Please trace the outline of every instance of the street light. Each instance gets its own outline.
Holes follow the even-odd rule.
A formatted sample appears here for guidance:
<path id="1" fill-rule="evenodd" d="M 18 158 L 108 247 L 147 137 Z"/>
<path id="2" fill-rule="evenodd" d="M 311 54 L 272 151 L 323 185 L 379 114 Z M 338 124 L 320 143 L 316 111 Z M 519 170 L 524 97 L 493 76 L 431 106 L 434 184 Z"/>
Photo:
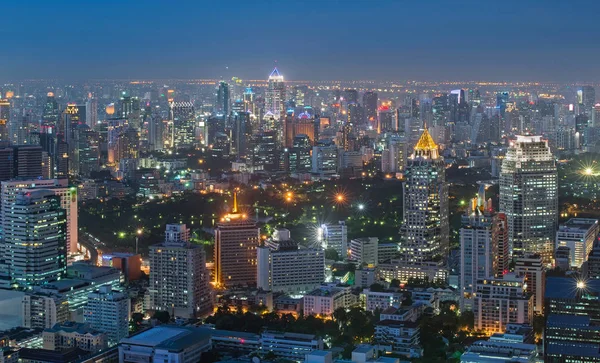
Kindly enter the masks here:
<path id="1" fill-rule="evenodd" d="M 137 229 L 136 234 L 136 240 L 135 253 L 138 254 L 138 249 L 139 235 L 140 237 L 143 231 L 142 230 L 142 229 Z"/>

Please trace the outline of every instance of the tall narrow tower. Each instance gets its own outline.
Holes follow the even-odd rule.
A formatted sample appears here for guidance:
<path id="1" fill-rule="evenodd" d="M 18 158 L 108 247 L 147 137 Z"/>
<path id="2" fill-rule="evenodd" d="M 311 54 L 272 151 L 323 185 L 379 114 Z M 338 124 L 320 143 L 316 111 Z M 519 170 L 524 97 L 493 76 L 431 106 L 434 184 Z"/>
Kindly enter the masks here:
<path id="1" fill-rule="evenodd" d="M 403 223 L 401 231 L 402 237 L 400 248 L 401 255 L 408 261 L 415 262 L 442 260 L 446 257 L 449 241 L 448 202 L 448 187 L 445 180 L 445 164 L 443 159 L 439 154 L 438 148 L 426 127 L 414 149 L 413 155 L 407 160 L 406 179 L 404 183 Z"/>
<path id="2" fill-rule="evenodd" d="M 556 164 L 547 142 L 540 136 L 519 136 L 510 145 L 502 165 L 500 176 L 500 211 L 506 214 L 509 233 L 509 243 L 512 253 L 517 255 L 536 254 L 541 254 L 545 262 L 549 262 L 553 256 L 554 242 L 557 227 L 558 209 L 558 193 Z"/>
<path id="3" fill-rule="evenodd" d="M 284 77 L 279 72 L 277 68 L 274 69 L 269 76 L 268 81 L 268 87 L 265 93 L 265 114 L 269 112 L 272 113 L 275 120 L 283 119 L 285 115 L 285 88 Z"/>

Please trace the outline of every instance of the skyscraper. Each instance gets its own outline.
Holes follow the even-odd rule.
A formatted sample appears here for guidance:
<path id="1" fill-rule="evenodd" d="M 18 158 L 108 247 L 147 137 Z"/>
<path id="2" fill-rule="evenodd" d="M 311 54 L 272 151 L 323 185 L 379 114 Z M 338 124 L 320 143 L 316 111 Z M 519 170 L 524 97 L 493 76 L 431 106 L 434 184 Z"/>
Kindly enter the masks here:
<path id="1" fill-rule="evenodd" d="M 66 213 L 60 204 L 60 199 L 53 191 L 41 189 L 19 193 L 10 213 L 5 215 L 4 226 L 4 237 L 8 267 L 13 286 L 25 288 L 57 280 L 64 276 L 66 272 L 67 249 L 66 240 Z"/>
<path id="2" fill-rule="evenodd" d="M 150 246 L 150 310 L 167 311 L 173 315 L 187 318 L 194 317 L 209 310 L 212 306 L 212 301 L 208 275 L 205 265 L 205 256 L 202 246 L 189 243 L 189 229 L 184 224 L 167 224 L 165 234 L 165 242 Z"/>
<path id="3" fill-rule="evenodd" d="M 215 113 L 223 115 L 225 118 L 229 115 L 231 107 L 231 96 L 229 84 L 224 81 L 220 81 L 217 90 Z"/>
<path id="4" fill-rule="evenodd" d="M 237 197 L 235 193 L 232 211 L 222 219 L 215 231 L 215 281 L 218 286 L 229 287 L 239 285 L 256 284 L 257 280 L 257 271 L 256 260 L 260 234 L 260 230 L 255 223 L 249 220 L 247 216 L 239 211 L 237 207 Z"/>
<path id="5" fill-rule="evenodd" d="M 130 308 L 131 302 L 127 294 L 119 291 L 113 290 L 111 285 L 105 285 L 88 295 L 87 303 L 84 308 L 84 319 L 91 327 L 107 334 L 110 346 L 116 345 L 120 340 L 129 336 L 129 321 L 131 313 Z"/>
<path id="6" fill-rule="evenodd" d="M 284 78 L 279 72 L 277 68 L 274 69 L 269 76 L 268 81 L 268 86 L 265 92 L 265 114 L 268 112 L 272 113 L 276 121 L 284 117 L 285 113 L 285 87 Z"/>
<path id="7" fill-rule="evenodd" d="M 0 141 L 9 141 L 9 132 L 8 128 L 10 116 L 10 101 L 6 100 L 0 99 Z"/>
<path id="8" fill-rule="evenodd" d="M 417 262 L 430 261 L 437 259 L 445 260 L 449 242 L 448 201 L 448 186 L 445 180 L 445 164 L 443 159 L 439 154 L 438 148 L 426 128 L 414 148 L 414 154 L 408 157 L 404 184 L 403 223 L 401 231 L 402 237 L 400 251 L 407 261 Z"/>
<path id="9" fill-rule="evenodd" d="M 367 126 L 371 126 L 376 129 L 377 118 L 378 98 L 378 94 L 374 92 L 364 92 L 363 99 L 363 106 L 365 118 L 365 122 Z"/>
<path id="10" fill-rule="evenodd" d="M 555 235 L 557 227 L 558 209 L 558 193 L 556 164 L 547 142 L 540 136 L 522 136 L 518 135 L 510 144 L 503 162 L 500 174 L 500 211 L 506 214 L 509 231 L 509 243 L 513 254 L 521 255 L 535 253 L 542 255 L 545 262 L 549 262 L 553 256 Z"/>
<path id="11" fill-rule="evenodd" d="M 192 102 L 172 102 L 170 105 L 171 120 L 173 125 L 171 138 L 172 142 L 172 147 L 175 149 L 192 147 L 195 141 L 195 130 L 196 126 L 195 117 L 195 110 Z"/>
<path id="12" fill-rule="evenodd" d="M 581 87 L 581 89 L 577 91 L 578 98 L 578 102 L 581 108 L 580 111 L 582 114 L 591 115 L 593 109 L 596 102 L 595 87 L 587 85 Z"/>

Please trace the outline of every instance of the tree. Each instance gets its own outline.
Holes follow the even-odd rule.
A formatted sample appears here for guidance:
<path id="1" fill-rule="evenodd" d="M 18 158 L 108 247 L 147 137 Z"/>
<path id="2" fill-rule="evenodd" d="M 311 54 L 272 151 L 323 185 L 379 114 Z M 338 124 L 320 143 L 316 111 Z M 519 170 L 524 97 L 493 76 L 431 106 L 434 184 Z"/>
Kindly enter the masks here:
<path id="1" fill-rule="evenodd" d="M 410 292 L 406 291 L 403 294 L 402 306 L 412 306 L 413 304 L 412 295 Z"/>
<path id="2" fill-rule="evenodd" d="M 325 258 L 330 260 L 339 261 L 340 259 L 340 257 L 338 253 L 335 249 L 331 249 L 329 248 L 325 250 Z"/>
<path id="3" fill-rule="evenodd" d="M 373 283 L 375 284 L 370 285 L 370 290 L 373 292 L 383 292 L 385 290 L 383 285 L 382 285 L 378 283 Z"/>
<path id="4" fill-rule="evenodd" d="M 345 326 L 348 320 L 348 315 L 345 308 L 343 307 L 339 307 L 333 312 L 333 316 L 334 320 L 338 323 L 339 328 L 341 329 L 344 324 Z"/>
<path id="5" fill-rule="evenodd" d="M 170 322 L 171 319 L 168 311 L 156 311 L 153 316 L 153 318 L 165 324 Z"/>
<path id="6" fill-rule="evenodd" d="M 133 313 L 131 318 L 130 325 L 130 330 L 133 334 L 133 332 L 137 332 L 140 328 L 143 321 L 143 314 L 139 313 Z"/>

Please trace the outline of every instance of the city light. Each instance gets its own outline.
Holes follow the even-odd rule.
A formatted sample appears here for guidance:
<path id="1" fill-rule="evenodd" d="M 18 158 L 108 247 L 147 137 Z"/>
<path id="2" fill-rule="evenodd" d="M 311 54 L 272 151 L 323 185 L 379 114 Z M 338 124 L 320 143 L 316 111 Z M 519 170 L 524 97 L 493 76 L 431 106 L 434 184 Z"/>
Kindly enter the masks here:
<path id="1" fill-rule="evenodd" d="M 365 207 L 364 204 L 359 204 L 358 207 L 358 209 L 362 211 L 362 209 L 363 211 Z"/>
<path id="2" fill-rule="evenodd" d="M 577 281 L 576 285 L 578 289 L 585 289 L 586 287 L 585 281 L 581 280 Z"/>

